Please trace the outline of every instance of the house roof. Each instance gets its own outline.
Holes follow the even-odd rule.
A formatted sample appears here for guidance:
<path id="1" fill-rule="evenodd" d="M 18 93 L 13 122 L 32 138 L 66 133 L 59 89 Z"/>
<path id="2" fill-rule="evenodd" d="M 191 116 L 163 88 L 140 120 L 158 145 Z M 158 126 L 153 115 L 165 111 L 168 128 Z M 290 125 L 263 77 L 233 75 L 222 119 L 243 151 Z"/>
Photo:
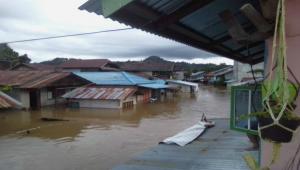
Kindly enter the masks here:
<path id="1" fill-rule="evenodd" d="M 110 61 L 106 59 L 75 59 L 71 59 L 67 61 L 60 65 L 61 68 L 68 69 L 72 69 L 89 68 L 96 68 L 100 69 L 104 67 L 109 63 L 110 63 Z"/>
<path id="2" fill-rule="evenodd" d="M 182 85 L 191 86 L 198 87 L 198 85 L 199 84 L 190 82 L 179 80 L 167 80 L 168 83 L 173 83 Z"/>
<path id="3" fill-rule="evenodd" d="M 97 87 L 79 87 L 81 88 L 77 88 L 70 92 L 62 96 L 63 98 L 78 99 L 84 99 L 103 100 L 123 100 L 130 96 L 136 92 L 136 88 L 115 88 Z"/>
<path id="4" fill-rule="evenodd" d="M 143 84 L 152 83 L 152 81 L 136 75 L 125 72 L 76 72 L 73 74 L 75 74 L 97 85 L 134 85 Z"/>
<path id="5" fill-rule="evenodd" d="M 141 84 L 137 86 L 151 89 L 165 89 L 169 88 L 169 86 L 164 84 L 156 83 L 153 83 L 149 84 Z"/>
<path id="6" fill-rule="evenodd" d="M 20 102 L 16 100 L 4 93 L 0 91 L 0 109 L 5 108 L 21 108 L 23 107 L 21 103 Z"/>
<path id="7" fill-rule="evenodd" d="M 20 88 L 40 88 L 45 87 L 57 81 L 72 75 L 72 73 L 64 72 L 44 71 L 0 71 L 0 86 L 8 85 L 11 86 L 16 86 Z"/>
<path id="8" fill-rule="evenodd" d="M 141 62 L 134 61 L 130 62 L 126 62 L 119 65 L 121 70 L 128 71 L 146 71 L 144 72 L 151 71 L 170 71 L 170 72 L 174 71 L 174 63 L 157 63 Z"/>
<path id="9" fill-rule="evenodd" d="M 241 7 L 248 3 L 260 12 L 261 7 L 258 0 L 166 0 L 162 1 L 156 0 L 119 0 L 117 4 L 115 1 L 93 0 L 89 0 L 78 9 L 84 10 L 108 17 L 121 23 L 170 39 L 210 52 L 245 63 L 257 63 L 263 61 L 265 46 L 263 40 L 272 35 L 273 24 L 268 31 L 266 37 L 261 36 L 260 38 L 254 40 L 253 33 L 257 33 L 258 29 L 241 11 Z M 247 38 L 247 43 L 243 42 L 237 43 L 237 38 L 231 38 L 238 35 L 238 38 Z M 242 36 L 239 32 L 243 32 L 248 36 Z M 274 17 L 269 20 L 273 23 Z M 275 11 L 277 7 L 270 9 Z M 236 31 L 234 35 L 230 31 Z M 248 52 L 251 54 L 249 57 Z"/>
<path id="10" fill-rule="evenodd" d="M 205 71 L 198 71 L 200 72 L 192 73 L 191 76 L 197 76 L 205 74 Z"/>
<path id="11" fill-rule="evenodd" d="M 224 69 L 217 70 L 213 72 L 215 76 L 218 76 L 230 73 L 231 72 L 233 72 L 233 68 L 231 65 L 230 67 L 222 68 Z"/>
<path id="12" fill-rule="evenodd" d="M 55 66 L 51 65 L 37 63 L 33 63 L 25 64 L 27 63 L 22 63 L 20 64 L 19 64 L 11 68 L 10 70 L 15 70 L 22 66 L 25 67 L 29 68 L 31 70 L 55 70 L 56 68 Z"/>

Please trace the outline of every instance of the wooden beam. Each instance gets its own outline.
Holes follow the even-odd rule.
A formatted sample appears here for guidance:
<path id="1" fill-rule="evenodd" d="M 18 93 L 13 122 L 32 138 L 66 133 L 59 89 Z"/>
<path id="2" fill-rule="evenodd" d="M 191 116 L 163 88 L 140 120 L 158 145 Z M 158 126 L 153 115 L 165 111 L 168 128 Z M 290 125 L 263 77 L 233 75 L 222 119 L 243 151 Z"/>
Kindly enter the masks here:
<path id="1" fill-rule="evenodd" d="M 229 34 L 230 34 L 233 39 L 240 43 L 248 42 L 248 40 L 250 36 L 243 28 L 236 18 L 234 16 L 231 11 L 227 10 L 223 11 L 224 12 L 219 13 L 219 15 L 222 20 L 226 25 L 228 29 Z"/>
<path id="2" fill-rule="evenodd" d="M 214 0 L 192 0 L 192 1 L 184 5 L 170 14 L 166 15 L 164 15 L 157 20 L 153 21 L 151 24 L 157 28 L 159 30 L 163 29 L 174 23 L 178 22 L 179 20 L 192 13 L 200 9 L 213 1 Z"/>
<path id="3" fill-rule="evenodd" d="M 262 44 L 264 42 L 261 41 L 260 41 L 253 43 L 249 44 L 248 48 L 250 49 L 258 46 Z M 247 50 L 247 46 L 242 46 L 244 47 L 239 48 L 236 50 L 234 51 L 237 52 L 241 52 Z"/>
<path id="4" fill-rule="evenodd" d="M 259 0 L 263 15 L 265 18 L 273 22 L 275 21 L 276 17 L 276 13 L 278 4 L 278 0 Z"/>
<path id="5" fill-rule="evenodd" d="M 255 32 L 251 34 L 248 34 L 236 18 L 230 11 L 226 10 L 222 12 L 219 15 L 223 21 L 227 26 L 228 27 L 228 31 L 231 37 L 236 41 L 241 44 L 249 44 L 255 42 L 264 40 L 268 38 L 272 35 L 272 32 Z"/>
<path id="6" fill-rule="evenodd" d="M 254 8 L 252 4 L 248 3 L 244 5 L 243 5 L 240 9 L 245 16 L 253 23 L 258 30 L 259 32 L 263 32 L 265 33 L 271 31 L 273 29 L 273 25 L 269 24 L 258 11 Z"/>

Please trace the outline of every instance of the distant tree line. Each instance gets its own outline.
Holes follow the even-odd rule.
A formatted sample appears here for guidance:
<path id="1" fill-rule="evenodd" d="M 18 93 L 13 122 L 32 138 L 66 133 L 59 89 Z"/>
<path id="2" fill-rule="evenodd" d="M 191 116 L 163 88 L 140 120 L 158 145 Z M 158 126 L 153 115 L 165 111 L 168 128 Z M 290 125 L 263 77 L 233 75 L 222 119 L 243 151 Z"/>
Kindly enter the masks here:
<path id="1" fill-rule="evenodd" d="M 2 44 L 1 46 L 0 44 L 0 61 L 4 61 L 9 62 L 11 67 L 12 67 L 18 64 L 23 63 L 30 63 L 31 61 L 27 54 L 21 55 L 19 55 L 19 53 L 15 51 L 10 47 L 6 44 Z"/>
<path id="2" fill-rule="evenodd" d="M 218 65 L 210 63 L 208 64 L 201 64 L 182 62 L 175 62 L 164 60 L 163 58 L 156 56 L 151 56 L 141 61 L 143 62 L 160 63 L 171 63 L 176 65 L 176 67 L 181 69 L 182 70 L 186 71 L 187 77 L 191 74 L 199 71 L 203 71 L 208 72 L 224 68 L 229 66 L 224 63 Z M 21 63 L 30 63 L 31 61 L 27 54 L 21 55 L 6 44 L 2 45 L 0 45 L 0 61 L 7 61 L 11 63 L 11 67 Z M 54 65 L 59 65 L 69 60 L 71 60 L 67 58 L 54 58 L 56 59 L 40 62 L 41 64 Z M 114 62 L 117 63 L 123 63 L 130 62 L 132 61 L 128 61 L 124 62 Z"/>

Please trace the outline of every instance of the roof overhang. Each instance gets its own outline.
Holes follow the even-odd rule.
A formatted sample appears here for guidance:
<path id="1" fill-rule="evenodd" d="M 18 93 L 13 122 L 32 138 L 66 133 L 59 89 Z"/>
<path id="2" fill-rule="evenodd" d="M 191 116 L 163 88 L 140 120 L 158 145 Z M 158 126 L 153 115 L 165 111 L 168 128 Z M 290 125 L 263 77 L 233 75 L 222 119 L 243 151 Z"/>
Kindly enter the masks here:
<path id="1" fill-rule="evenodd" d="M 158 0 L 120 0 L 116 1 L 106 0 L 90 0 L 80 7 L 81 10 L 86 10 L 101 15 L 142 30 L 173 40 L 222 56 L 242 62 L 255 64 L 264 61 L 265 44 L 264 40 L 272 35 L 273 27 L 273 14 L 276 9 L 276 0 L 258 1 L 260 0 L 167 0 L 162 1 Z"/>

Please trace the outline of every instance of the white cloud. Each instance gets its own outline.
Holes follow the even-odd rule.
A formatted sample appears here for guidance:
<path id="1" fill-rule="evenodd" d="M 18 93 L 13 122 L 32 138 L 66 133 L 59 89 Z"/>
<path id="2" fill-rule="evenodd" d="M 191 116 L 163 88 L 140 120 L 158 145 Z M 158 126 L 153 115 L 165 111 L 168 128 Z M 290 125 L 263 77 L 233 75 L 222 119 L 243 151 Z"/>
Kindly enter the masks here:
<path id="1" fill-rule="evenodd" d="M 21 54 L 26 53 L 36 62 L 52 59 L 56 57 L 89 58 L 108 58 L 112 60 L 137 60 L 151 55 L 155 55 L 163 57 L 167 59 L 191 61 L 192 62 L 205 62 L 220 63 L 224 62 L 229 63 L 233 63 L 228 59 L 222 58 L 185 45 L 138 30 L 134 29 L 132 30 L 91 35 L 41 41 L 37 41 L 22 43 L 11 44 L 12 47 Z M 0 33 L 1 41 L 3 42 L 25 39 L 78 33 L 112 29 L 126 28 L 127 26 L 95 14 L 81 11 L 77 8 L 87 0 L 44 0 L 40 1 L 34 0 L 16 0 L 10 1 L 4 0 L 0 0 Z"/>

